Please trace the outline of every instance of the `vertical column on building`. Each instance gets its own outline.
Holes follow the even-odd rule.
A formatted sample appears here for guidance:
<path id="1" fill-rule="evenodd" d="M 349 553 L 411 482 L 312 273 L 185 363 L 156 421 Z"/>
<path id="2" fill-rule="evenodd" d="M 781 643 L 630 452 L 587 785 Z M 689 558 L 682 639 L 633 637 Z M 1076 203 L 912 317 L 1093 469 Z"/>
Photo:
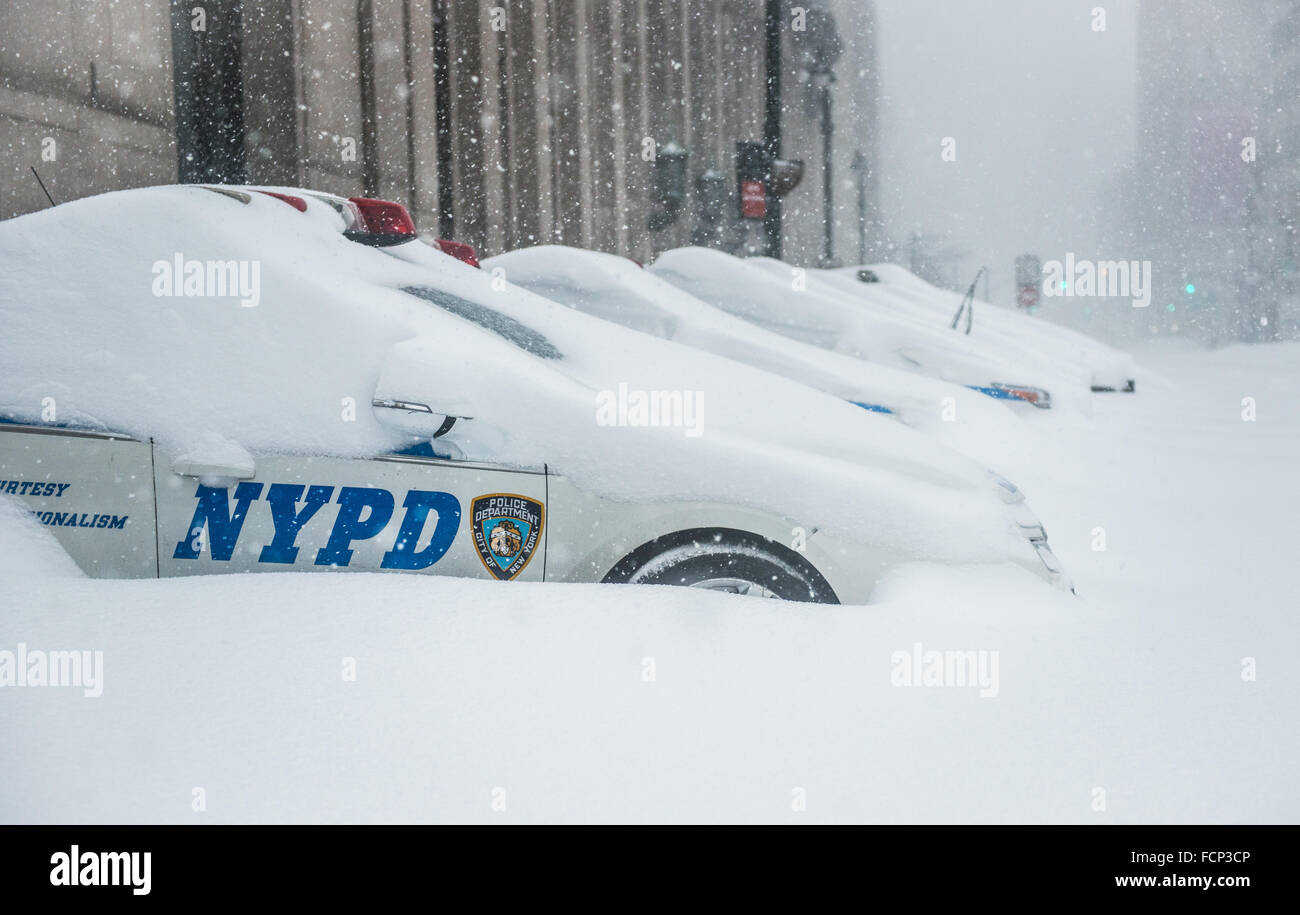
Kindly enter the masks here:
<path id="1" fill-rule="evenodd" d="M 615 162 L 621 153 L 617 145 L 615 104 L 618 63 L 617 57 L 621 36 L 615 34 L 616 3 L 581 0 L 586 7 L 583 45 L 587 46 L 587 131 L 589 138 L 589 167 L 590 221 L 594 227 L 591 247 L 612 252 L 619 251 L 619 229 L 622 219 L 615 188 Z"/>
<path id="2" fill-rule="evenodd" d="M 592 64 L 599 52 L 595 47 L 595 37 L 592 32 L 591 0 L 574 0 L 574 59 L 573 64 L 577 106 L 578 136 L 577 152 L 581 202 L 580 227 L 580 245 L 585 248 L 594 248 L 594 176 L 593 159 L 599 140 L 593 127 L 594 90 L 592 76 Z"/>
<path id="3" fill-rule="evenodd" d="M 538 206 L 537 211 L 538 225 L 537 244 L 554 243 L 557 215 L 554 160 L 556 156 L 555 127 L 553 117 L 553 100 L 554 84 L 552 78 L 550 36 L 553 17 L 552 0 L 534 0 L 533 28 L 531 53 L 536 63 L 536 84 L 535 109 L 536 137 L 535 156 Z"/>
<path id="4" fill-rule="evenodd" d="M 686 57 L 687 96 L 689 103 L 691 145 L 691 180 L 707 169 L 717 167 L 717 139 L 721 125 L 714 119 L 713 94 L 715 83 L 713 74 L 727 66 L 727 61 L 714 57 L 714 41 L 718 24 L 718 12 L 715 4 L 696 4 L 686 3 L 684 21 L 684 50 Z M 688 221 L 694 222 L 693 212 Z"/>
<path id="5" fill-rule="evenodd" d="M 732 54 L 728 43 L 735 40 L 727 31 L 728 25 L 725 8 L 719 8 L 714 11 L 712 33 L 708 38 L 708 52 L 716 65 L 705 69 L 711 79 L 710 102 L 710 115 L 715 127 L 714 160 L 717 168 L 730 178 L 730 165 L 733 156 L 734 142 L 739 138 L 729 127 L 727 112 L 728 74 L 734 74 L 740 63 Z"/>
<path id="6" fill-rule="evenodd" d="M 515 188 L 516 180 L 514 140 L 514 114 L 512 100 L 512 87 L 515 77 L 510 31 L 513 26 L 513 16 L 518 15 L 526 25 L 528 18 L 527 6 L 521 3 L 513 4 L 517 8 L 511 11 L 503 0 L 500 9 L 507 13 L 502 23 L 503 28 L 495 34 L 496 71 L 498 75 L 496 90 L 498 116 L 497 133 L 499 148 L 499 169 L 502 182 L 502 196 L 499 219 L 502 229 L 502 251 L 518 247 L 515 219 Z"/>
<path id="7" fill-rule="evenodd" d="M 650 130 L 647 99 L 648 72 L 646 22 L 646 0 L 616 0 L 622 8 L 622 46 L 624 141 L 618 153 L 625 170 L 625 202 L 620 224 L 626 226 L 626 241 L 622 252 L 643 261 L 649 260 L 651 249 L 647 221 L 649 209 L 647 194 L 648 165 L 643 156 L 645 138 L 653 136 Z"/>
<path id="8" fill-rule="evenodd" d="M 297 23 L 292 4 L 250 4 L 243 6 L 243 43 L 242 54 L 243 100 L 246 128 L 245 142 L 249 182 L 278 185 L 299 185 L 303 183 L 302 154 L 300 141 L 299 50 L 297 44 Z"/>
<path id="9" fill-rule="evenodd" d="M 628 254 L 628 206 L 627 115 L 624 28 L 624 4 L 618 0 L 610 3 L 609 18 L 610 52 L 609 65 L 611 128 L 609 205 L 613 208 L 615 223 L 613 250 L 621 254 Z"/>
<path id="10" fill-rule="evenodd" d="M 508 145 L 503 129 L 508 123 L 508 111 L 501 105 L 503 88 L 509 80 L 508 64 L 503 71 L 501 50 L 504 45 L 506 19 L 504 2 L 485 2 L 480 5 L 478 17 L 478 38 L 480 46 L 482 108 L 479 119 L 483 134 L 483 189 L 485 218 L 483 254 L 494 254 L 505 250 L 507 209 L 505 205 L 508 183 L 506 174 Z"/>
<path id="11" fill-rule="evenodd" d="M 408 77 L 413 71 L 407 56 L 407 18 L 404 0 L 368 0 L 371 6 L 369 26 L 371 34 L 371 73 L 361 83 L 371 95 L 369 102 L 371 120 L 367 132 L 367 192 L 386 199 L 393 199 L 418 210 L 418 196 L 413 185 L 411 136 L 409 130 L 414 114 L 409 107 L 411 87 Z"/>
<path id="12" fill-rule="evenodd" d="M 553 174 L 556 214 L 555 241 L 560 244 L 583 245 L 583 209 L 584 187 L 582 161 L 582 149 L 590 141 L 582 132 L 581 107 L 577 46 L 578 0 L 551 0 L 550 37 L 553 135 Z"/>
<path id="13" fill-rule="evenodd" d="M 544 0 L 514 0 L 509 5 L 506 38 L 510 78 L 508 84 L 508 103 L 510 155 L 508 178 L 511 190 L 511 203 L 507 242 L 509 249 L 540 244 L 542 203 L 539 176 L 542 138 L 537 112 L 538 100 L 538 62 L 536 58 L 535 30 L 537 19 L 545 20 Z"/>
<path id="14" fill-rule="evenodd" d="M 438 230 L 438 141 L 436 92 L 433 56 L 433 9 L 429 0 L 405 0 L 404 21 L 407 27 L 405 50 L 409 96 L 406 114 L 408 125 L 408 180 L 411 184 L 412 215 L 421 231 L 436 234 Z"/>
<path id="15" fill-rule="evenodd" d="M 677 0 L 646 0 L 645 13 L 647 98 L 654 101 L 648 105 L 649 135 L 653 137 L 659 152 L 671 141 L 686 147 L 687 141 L 683 105 L 681 22 L 681 3 Z M 673 223 L 650 233 L 649 242 L 652 251 L 657 252 L 683 244 L 682 226 L 687 206 Z M 648 200 L 649 210 L 660 208 L 660 201 Z M 652 163 L 646 166 L 647 170 L 654 168 Z"/>
<path id="16" fill-rule="evenodd" d="M 484 149 L 482 119 L 484 107 L 484 85 L 481 59 L 480 18 L 485 11 L 479 0 L 450 0 L 450 67 L 452 99 L 454 158 L 455 165 L 454 188 L 457 239 L 484 249 L 487 235 L 487 218 L 484 179 Z"/>
<path id="17" fill-rule="evenodd" d="M 262 96 L 266 119 L 279 118 L 278 129 L 295 131 L 297 184 L 350 196 L 361 193 L 364 185 L 363 168 L 365 162 L 362 97 L 358 81 L 361 31 L 356 0 L 336 0 L 327 20 L 331 28 L 324 29 L 320 20 L 305 22 L 300 2 L 291 4 L 293 26 L 274 38 L 282 43 L 292 40 L 292 49 L 281 43 L 282 50 L 292 54 L 293 84 L 262 79 L 248 83 L 248 96 Z M 271 180 L 261 165 L 255 165 L 254 175 L 267 175 L 256 180 Z M 265 70 L 276 80 L 274 67 Z"/>
<path id="18" fill-rule="evenodd" d="M 171 9 L 173 75 L 179 182 L 185 183 L 202 182 L 244 183 L 247 179 L 241 49 L 243 34 L 241 3 L 237 0 L 209 0 L 198 13 L 187 3 L 172 0 Z M 194 28 L 194 17 L 202 15 L 203 29 Z"/>

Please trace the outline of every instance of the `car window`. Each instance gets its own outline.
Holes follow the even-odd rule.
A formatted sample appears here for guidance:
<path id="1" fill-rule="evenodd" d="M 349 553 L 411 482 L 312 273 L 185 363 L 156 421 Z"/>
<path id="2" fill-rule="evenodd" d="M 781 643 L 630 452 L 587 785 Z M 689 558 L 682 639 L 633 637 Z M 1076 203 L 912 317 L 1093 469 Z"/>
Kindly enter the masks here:
<path id="1" fill-rule="evenodd" d="M 587 314 L 645 333 L 664 339 L 672 339 L 676 331 L 677 322 L 674 316 L 663 308 L 632 292 L 604 284 L 593 284 L 585 288 L 578 285 L 545 282 L 537 283 L 527 282 L 520 284 L 537 294 L 577 309 Z"/>
<path id="2" fill-rule="evenodd" d="M 425 300 L 457 316 L 470 321 L 494 333 L 529 353 L 545 359 L 560 359 L 564 356 L 545 336 L 509 316 L 437 288 L 422 286 L 404 286 L 400 290 Z"/>

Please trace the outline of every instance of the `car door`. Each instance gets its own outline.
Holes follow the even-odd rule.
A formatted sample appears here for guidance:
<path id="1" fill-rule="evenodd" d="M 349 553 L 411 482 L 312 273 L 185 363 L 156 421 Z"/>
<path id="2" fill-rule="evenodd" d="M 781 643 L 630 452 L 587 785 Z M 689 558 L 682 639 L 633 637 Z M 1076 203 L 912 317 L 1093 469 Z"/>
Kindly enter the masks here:
<path id="1" fill-rule="evenodd" d="M 160 448 L 155 456 L 158 502 L 160 575 L 169 576 L 238 571 L 313 570 L 409 571 L 501 580 L 541 580 L 544 574 L 546 538 L 546 474 L 544 468 L 525 470 L 399 453 L 371 459 L 259 455 L 253 468 L 198 467 L 178 462 Z"/>
<path id="2" fill-rule="evenodd" d="M 0 425 L 0 493 L 16 498 L 45 526 L 84 572 L 95 577 L 152 577 L 158 574 L 151 444 L 122 435 L 45 426 L 4 423 Z"/>

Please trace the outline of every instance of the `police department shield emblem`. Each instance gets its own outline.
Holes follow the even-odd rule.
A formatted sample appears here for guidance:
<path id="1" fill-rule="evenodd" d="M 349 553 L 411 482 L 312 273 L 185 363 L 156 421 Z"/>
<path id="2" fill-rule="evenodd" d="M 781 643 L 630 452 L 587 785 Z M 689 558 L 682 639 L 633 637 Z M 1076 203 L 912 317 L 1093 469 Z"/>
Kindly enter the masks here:
<path id="1" fill-rule="evenodd" d="M 522 572 L 530 560 L 542 534 L 544 509 L 541 503 L 522 495 L 503 493 L 495 493 L 477 497 L 472 501 L 471 530 L 477 552 L 486 569 L 498 580 L 512 580 Z"/>

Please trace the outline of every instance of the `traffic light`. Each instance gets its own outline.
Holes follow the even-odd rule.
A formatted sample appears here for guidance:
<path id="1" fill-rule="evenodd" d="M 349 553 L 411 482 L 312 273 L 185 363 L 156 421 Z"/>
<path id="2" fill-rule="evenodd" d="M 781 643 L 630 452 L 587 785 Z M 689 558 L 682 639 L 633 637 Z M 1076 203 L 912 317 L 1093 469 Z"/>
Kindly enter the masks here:
<path id="1" fill-rule="evenodd" d="M 762 143 L 742 141 L 736 144 L 738 195 L 741 218 L 759 220 L 766 216 L 768 197 L 777 198 L 785 196 L 799 184 L 803 176 L 803 160 L 770 159 Z"/>
<path id="2" fill-rule="evenodd" d="M 653 162 L 651 180 L 651 197 L 658 207 L 649 213 L 648 224 L 651 230 L 658 231 L 675 222 L 687 198 L 687 163 L 690 152 L 675 142 L 669 140 L 656 154 Z"/>

